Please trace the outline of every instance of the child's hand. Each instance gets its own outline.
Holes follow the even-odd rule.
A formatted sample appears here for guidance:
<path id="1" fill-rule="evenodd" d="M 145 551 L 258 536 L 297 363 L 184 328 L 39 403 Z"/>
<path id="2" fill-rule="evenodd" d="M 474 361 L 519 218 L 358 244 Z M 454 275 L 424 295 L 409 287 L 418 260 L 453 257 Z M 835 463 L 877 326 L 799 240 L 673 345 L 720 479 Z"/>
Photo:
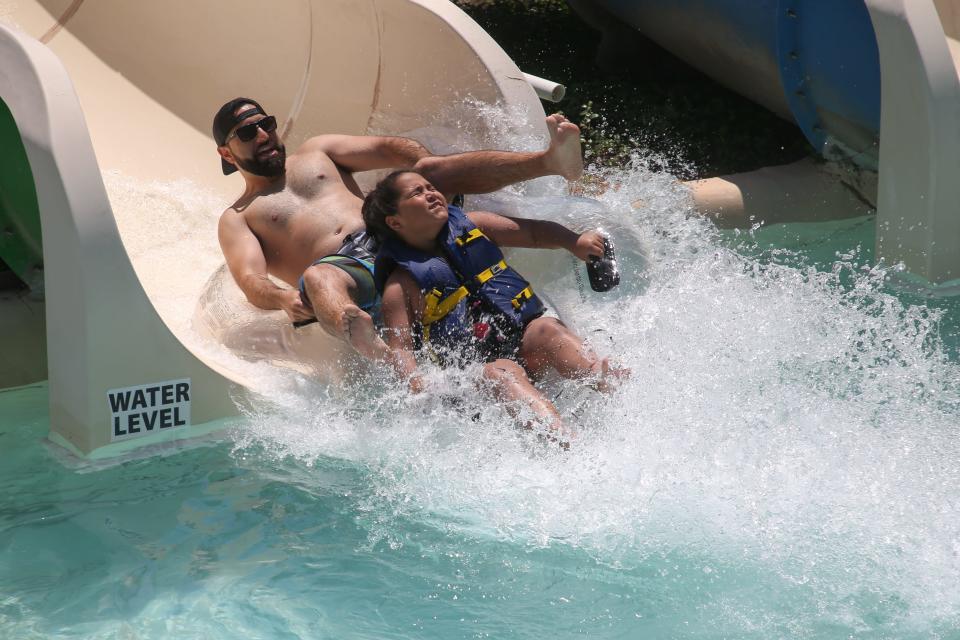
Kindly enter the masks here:
<path id="1" fill-rule="evenodd" d="M 604 235 L 598 231 L 592 230 L 580 234 L 572 252 L 576 257 L 585 262 L 589 261 L 590 255 L 601 259 L 604 254 Z"/>

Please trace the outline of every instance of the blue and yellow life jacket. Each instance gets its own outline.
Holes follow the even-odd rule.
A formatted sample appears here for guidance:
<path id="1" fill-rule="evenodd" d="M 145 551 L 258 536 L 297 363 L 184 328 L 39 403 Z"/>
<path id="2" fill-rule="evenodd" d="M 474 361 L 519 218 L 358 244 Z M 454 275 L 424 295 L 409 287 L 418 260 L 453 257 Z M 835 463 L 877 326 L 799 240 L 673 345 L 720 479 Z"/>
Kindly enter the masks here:
<path id="1" fill-rule="evenodd" d="M 425 298 L 420 344 L 455 346 L 475 336 L 478 311 L 503 334 L 520 335 L 527 323 L 545 312 L 544 304 L 533 292 L 529 283 L 517 272 L 506 264 L 500 248 L 488 238 L 471 222 L 460 208 L 449 205 L 447 224 L 437 237 L 443 257 L 432 255 L 409 246 L 396 239 L 387 239 L 380 248 L 375 265 L 375 278 L 378 290 L 381 294 L 391 272 L 397 267 L 405 268 L 418 284 Z"/>

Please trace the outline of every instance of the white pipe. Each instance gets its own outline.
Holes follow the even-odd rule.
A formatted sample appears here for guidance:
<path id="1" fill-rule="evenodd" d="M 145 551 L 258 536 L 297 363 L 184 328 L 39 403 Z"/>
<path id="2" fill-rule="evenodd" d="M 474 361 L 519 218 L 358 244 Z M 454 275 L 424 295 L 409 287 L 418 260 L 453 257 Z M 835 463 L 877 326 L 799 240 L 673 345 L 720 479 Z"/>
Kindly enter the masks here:
<path id="1" fill-rule="evenodd" d="M 555 103 L 560 101 L 564 98 L 566 87 L 558 83 L 529 74 L 523 72 L 523 77 L 531 86 L 535 91 L 539 98 Z"/>

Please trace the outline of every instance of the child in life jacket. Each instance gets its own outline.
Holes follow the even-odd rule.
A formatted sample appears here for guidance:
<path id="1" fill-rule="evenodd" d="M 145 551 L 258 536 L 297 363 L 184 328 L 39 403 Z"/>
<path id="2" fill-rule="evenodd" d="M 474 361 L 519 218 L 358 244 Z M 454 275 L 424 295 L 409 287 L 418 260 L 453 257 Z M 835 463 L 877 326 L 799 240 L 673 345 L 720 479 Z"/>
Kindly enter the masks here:
<path id="1" fill-rule="evenodd" d="M 365 224 L 382 242 L 375 263 L 374 278 L 382 299 L 381 312 L 386 342 L 391 349 L 391 364 L 415 393 L 423 389 L 414 352 L 425 352 L 442 365 L 462 358 L 485 361 L 484 375 L 494 393 L 516 415 L 516 404 L 525 405 L 551 430 L 563 427 L 557 409 L 531 383 L 552 368 L 565 378 L 590 378 L 600 391 L 610 390 L 610 376 L 622 377 L 627 370 L 613 370 L 584 345 L 583 341 L 555 317 L 544 316 L 545 307 L 528 282 L 505 262 L 499 247 L 565 248 L 581 260 L 603 255 L 605 238 L 596 230 L 578 234 L 554 222 L 505 217 L 490 212 L 465 212 L 453 205 L 420 174 L 410 171 L 395 171 L 380 181 L 365 199 L 362 210 Z"/>

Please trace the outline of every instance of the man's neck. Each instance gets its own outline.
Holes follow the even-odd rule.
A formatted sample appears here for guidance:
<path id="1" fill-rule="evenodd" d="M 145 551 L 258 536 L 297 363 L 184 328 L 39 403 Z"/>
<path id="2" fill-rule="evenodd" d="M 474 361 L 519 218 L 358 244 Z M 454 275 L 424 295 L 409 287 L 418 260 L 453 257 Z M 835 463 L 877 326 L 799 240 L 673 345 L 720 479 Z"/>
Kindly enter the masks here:
<path id="1" fill-rule="evenodd" d="M 285 178 L 285 173 L 269 177 L 257 175 L 244 171 L 243 174 L 246 186 L 246 194 L 252 194 L 261 193 L 276 190 L 278 183 L 282 184 L 282 182 Z"/>

